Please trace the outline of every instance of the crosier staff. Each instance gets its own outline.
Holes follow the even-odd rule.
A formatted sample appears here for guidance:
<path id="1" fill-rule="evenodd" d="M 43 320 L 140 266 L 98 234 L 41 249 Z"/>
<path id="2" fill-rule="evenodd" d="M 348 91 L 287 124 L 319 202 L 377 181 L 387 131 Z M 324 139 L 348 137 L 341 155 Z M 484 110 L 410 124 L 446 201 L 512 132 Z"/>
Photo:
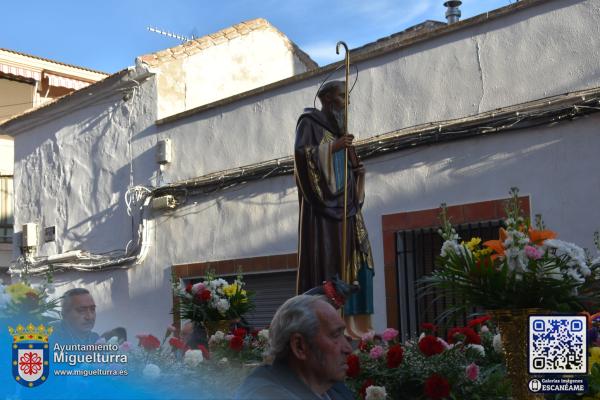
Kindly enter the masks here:
<path id="1" fill-rule="evenodd" d="M 346 146 L 344 156 L 344 207 L 342 227 L 342 258 L 341 260 L 342 276 L 343 281 L 349 282 L 350 278 L 350 272 L 347 263 L 347 198 L 348 178 L 347 174 L 348 166 L 347 168 L 348 156 L 348 148 Z M 345 51 L 345 97 L 344 120 L 343 134 L 348 135 L 348 117 L 349 95 L 349 86 L 348 88 L 349 80 L 350 58 L 348 47 L 346 43 L 340 40 L 336 45 L 336 54 L 339 54 L 339 49 L 340 45 L 344 47 Z"/>

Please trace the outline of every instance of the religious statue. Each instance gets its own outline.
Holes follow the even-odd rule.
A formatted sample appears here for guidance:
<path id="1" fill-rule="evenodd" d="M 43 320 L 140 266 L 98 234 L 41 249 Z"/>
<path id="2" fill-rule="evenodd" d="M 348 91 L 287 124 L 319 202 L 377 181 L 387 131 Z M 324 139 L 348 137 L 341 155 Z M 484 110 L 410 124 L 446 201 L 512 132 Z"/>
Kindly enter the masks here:
<path id="1" fill-rule="evenodd" d="M 353 135 L 344 132 L 344 98 L 346 89 L 344 81 L 332 81 L 322 85 L 317 94 L 322 104 L 322 109 L 306 108 L 297 122 L 295 145 L 295 174 L 299 195 L 299 224 L 297 293 L 302 293 L 338 275 L 345 278 L 349 283 L 358 282 L 361 289 L 347 300 L 344 310 L 348 332 L 357 336 L 371 329 L 370 315 L 373 311 L 373 280 L 374 271 L 370 244 L 361 211 L 364 198 L 364 167 L 360 162 L 352 145 Z M 346 271 L 342 268 L 344 247 L 346 251 Z M 344 225 L 344 201 L 346 197 L 346 222 Z M 343 185 L 345 173 L 347 177 L 347 184 Z M 345 225 L 346 235 L 342 234 Z M 346 245 L 342 243 L 345 235 Z M 348 155 L 345 166 L 346 150 Z"/>

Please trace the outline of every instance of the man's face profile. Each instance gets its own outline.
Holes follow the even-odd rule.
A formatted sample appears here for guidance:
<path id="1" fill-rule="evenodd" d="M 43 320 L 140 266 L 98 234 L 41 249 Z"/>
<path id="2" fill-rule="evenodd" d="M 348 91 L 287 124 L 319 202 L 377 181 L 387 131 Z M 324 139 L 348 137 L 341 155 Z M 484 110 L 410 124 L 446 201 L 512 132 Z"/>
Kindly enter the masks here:
<path id="1" fill-rule="evenodd" d="M 330 113 L 333 117 L 339 129 L 342 130 L 344 126 L 345 100 L 345 91 L 342 87 L 338 86 L 334 86 L 324 95 L 322 99 L 323 107 L 326 113 Z"/>
<path id="2" fill-rule="evenodd" d="M 329 93 L 329 99 L 332 109 L 336 111 L 343 111 L 345 106 L 345 92 L 340 86 L 335 86 Z"/>
<path id="3" fill-rule="evenodd" d="M 346 360 L 352 349 L 344 334 L 345 324 L 339 314 L 330 304 L 320 301 L 316 307 L 316 312 L 320 322 L 320 327 L 318 332 L 314 339 L 311 355 L 306 362 L 311 364 L 312 369 L 326 382 L 332 383 L 344 380 L 346 374 L 347 366 Z"/>
<path id="4" fill-rule="evenodd" d="M 93 328 L 95 324 L 96 312 L 96 307 L 93 299 L 90 294 L 73 295 L 69 300 L 68 306 L 66 310 L 63 310 L 63 318 L 68 325 L 74 330 L 78 332 L 85 333 L 90 332 Z"/>

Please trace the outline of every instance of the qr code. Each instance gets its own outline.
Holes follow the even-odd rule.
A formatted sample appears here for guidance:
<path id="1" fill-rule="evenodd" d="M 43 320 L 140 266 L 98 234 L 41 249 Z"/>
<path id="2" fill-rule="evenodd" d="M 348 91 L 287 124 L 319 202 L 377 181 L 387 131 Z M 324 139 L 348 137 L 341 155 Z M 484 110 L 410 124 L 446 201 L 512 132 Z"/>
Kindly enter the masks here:
<path id="1" fill-rule="evenodd" d="M 587 372 L 587 354 L 586 343 L 587 337 L 586 318 L 582 316 L 529 316 L 529 373 L 534 374 L 547 373 L 554 374 L 583 374 Z"/>

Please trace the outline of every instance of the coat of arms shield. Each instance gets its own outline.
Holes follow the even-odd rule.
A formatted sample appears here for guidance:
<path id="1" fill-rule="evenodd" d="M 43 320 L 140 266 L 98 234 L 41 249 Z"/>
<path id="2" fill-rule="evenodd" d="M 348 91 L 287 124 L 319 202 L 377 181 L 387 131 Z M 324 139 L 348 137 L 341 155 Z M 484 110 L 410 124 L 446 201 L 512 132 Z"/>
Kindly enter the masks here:
<path id="1" fill-rule="evenodd" d="M 51 327 L 48 332 L 41 324 L 38 328 L 31 324 L 24 328 L 19 324 L 16 331 L 9 329 L 13 337 L 12 354 L 12 375 L 17 382 L 27 387 L 33 387 L 38 386 L 47 380 L 49 373 L 49 352 L 48 337 L 51 332 Z"/>

